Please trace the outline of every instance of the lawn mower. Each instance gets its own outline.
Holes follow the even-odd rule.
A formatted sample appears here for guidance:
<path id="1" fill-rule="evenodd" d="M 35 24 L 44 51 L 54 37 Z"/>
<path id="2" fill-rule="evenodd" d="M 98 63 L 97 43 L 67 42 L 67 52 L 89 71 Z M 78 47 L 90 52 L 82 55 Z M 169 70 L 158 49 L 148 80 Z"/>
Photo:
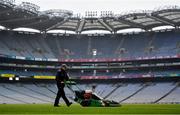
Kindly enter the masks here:
<path id="1" fill-rule="evenodd" d="M 122 106 L 119 103 L 112 100 L 108 100 L 104 99 L 96 94 L 95 92 L 92 92 L 92 90 L 84 90 L 80 89 L 74 81 L 68 81 L 67 80 L 66 85 L 75 95 L 75 98 L 73 100 L 81 105 L 81 106 L 86 107 L 117 107 Z"/>

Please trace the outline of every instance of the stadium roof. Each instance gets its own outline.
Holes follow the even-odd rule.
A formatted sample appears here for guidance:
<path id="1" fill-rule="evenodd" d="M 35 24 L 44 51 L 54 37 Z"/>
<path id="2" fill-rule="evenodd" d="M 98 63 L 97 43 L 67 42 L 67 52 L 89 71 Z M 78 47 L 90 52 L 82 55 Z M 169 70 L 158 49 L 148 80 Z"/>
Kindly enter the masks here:
<path id="1" fill-rule="evenodd" d="M 148 12 L 147 11 L 130 13 L 128 14 L 116 16 L 115 15 L 98 17 L 86 17 L 82 18 L 78 17 L 73 17 L 73 13 L 72 11 L 64 10 L 55 10 L 39 11 L 40 7 L 34 4 L 27 2 L 23 2 L 19 5 L 15 5 L 13 0 L 0 0 L 0 25 L 10 29 L 13 29 L 21 27 L 26 28 L 31 28 L 46 32 L 46 31 L 55 30 L 68 30 L 73 31 L 77 33 L 80 33 L 87 30 L 106 30 L 110 32 L 116 32 L 119 30 L 131 28 L 140 28 L 146 30 L 150 30 L 155 27 L 162 26 L 167 26 L 169 25 L 175 27 L 179 27 L 180 23 L 180 8 L 178 7 L 171 7 L 164 9 Z"/>

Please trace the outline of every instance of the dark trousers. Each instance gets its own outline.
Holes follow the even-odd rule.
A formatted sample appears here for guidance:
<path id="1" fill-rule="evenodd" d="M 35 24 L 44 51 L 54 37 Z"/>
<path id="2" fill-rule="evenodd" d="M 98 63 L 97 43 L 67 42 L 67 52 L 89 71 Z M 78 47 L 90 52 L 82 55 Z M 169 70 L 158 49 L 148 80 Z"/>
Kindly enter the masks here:
<path id="1" fill-rule="evenodd" d="M 58 105 L 59 103 L 60 98 L 62 97 L 66 104 L 67 106 L 69 103 L 69 101 L 65 95 L 64 88 L 65 84 L 64 86 L 64 83 L 57 83 L 58 90 L 57 95 L 55 100 L 54 105 Z"/>

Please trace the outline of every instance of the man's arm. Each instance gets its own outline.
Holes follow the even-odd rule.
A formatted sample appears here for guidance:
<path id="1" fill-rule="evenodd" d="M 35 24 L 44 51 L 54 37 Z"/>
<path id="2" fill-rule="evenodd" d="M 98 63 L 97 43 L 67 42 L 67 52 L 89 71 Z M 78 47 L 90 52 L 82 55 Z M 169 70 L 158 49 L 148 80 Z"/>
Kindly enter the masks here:
<path id="1" fill-rule="evenodd" d="M 68 81 L 69 80 L 69 76 L 67 72 L 65 75 L 65 80 Z"/>

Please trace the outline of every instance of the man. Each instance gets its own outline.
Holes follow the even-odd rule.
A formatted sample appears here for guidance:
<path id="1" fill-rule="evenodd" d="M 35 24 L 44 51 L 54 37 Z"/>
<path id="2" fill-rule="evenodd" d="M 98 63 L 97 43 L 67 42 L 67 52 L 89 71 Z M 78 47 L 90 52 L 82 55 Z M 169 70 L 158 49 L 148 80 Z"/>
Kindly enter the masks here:
<path id="1" fill-rule="evenodd" d="M 57 95 L 54 103 L 54 107 L 59 107 L 58 103 L 59 105 L 59 99 L 62 97 L 68 107 L 73 103 L 71 102 L 69 102 L 69 101 L 65 95 L 64 89 L 65 85 L 65 83 L 64 82 L 70 79 L 69 78 L 69 77 L 66 71 L 67 69 L 67 65 L 66 64 L 62 64 L 61 68 L 59 69 L 56 75 L 56 81 L 58 89 Z"/>

